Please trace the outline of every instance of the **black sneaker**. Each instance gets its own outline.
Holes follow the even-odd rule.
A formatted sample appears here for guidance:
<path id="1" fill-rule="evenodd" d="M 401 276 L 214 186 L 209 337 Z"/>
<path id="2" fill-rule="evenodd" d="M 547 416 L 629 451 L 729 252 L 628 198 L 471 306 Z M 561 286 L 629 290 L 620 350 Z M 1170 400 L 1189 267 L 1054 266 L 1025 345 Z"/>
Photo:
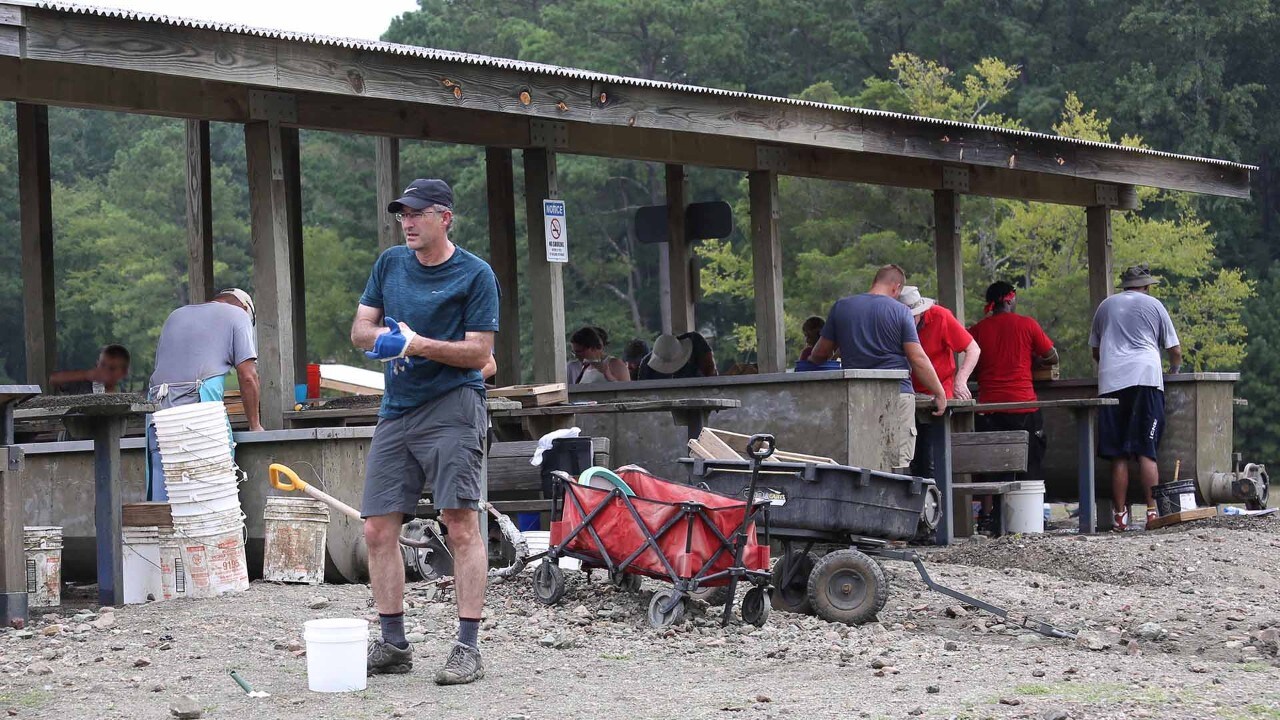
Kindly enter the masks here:
<path id="1" fill-rule="evenodd" d="M 450 685 L 471 683 L 484 677 L 483 665 L 479 651 L 475 648 L 460 642 L 455 642 L 444 666 L 438 671 L 435 677 L 435 683 L 439 685 Z"/>
<path id="2" fill-rule="evenodd" d="M 380 639 L 374 639 L 369 642 L 367 656 L 367 675 L 386 674 L 401 674 L 410 672 L 412 668 L 412 647 L 401 649 Z"/>

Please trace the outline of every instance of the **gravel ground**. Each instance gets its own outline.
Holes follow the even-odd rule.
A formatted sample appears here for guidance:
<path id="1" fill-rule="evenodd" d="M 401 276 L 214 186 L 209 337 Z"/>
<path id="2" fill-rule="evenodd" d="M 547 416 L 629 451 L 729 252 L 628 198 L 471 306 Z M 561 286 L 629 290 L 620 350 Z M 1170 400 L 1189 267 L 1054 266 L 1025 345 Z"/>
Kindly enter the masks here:
<path id="1" fill-rule="evenodd" d="M 372 677 L 365 692 L 325 696 L 308 692 L 300 636 L 305 619 L 372 615 L 369 591 L 363 585 L 303 587 L 254 584 L 248 592 L 214 600 L 156 603 L 105 612 L 67 608 L 38 620 L 26 631 L 0 630 L 0 711 L 21 718 L 164 718 L 180 696 L 192 695 L 206 718 L 596 718 L 614 715 L 627 718 L 1124 718 L 1274 720 L 1280 717 L 1280 519 L 1253 518 L 1191 524 L 1155 532 L 1078 538 L 1065 534 L 977 541 L 930 554 L 930 571 L 937 581 L 1079 633 L 1076 641 L 1043 638 L 927 590 L 908 563 L 884 562 L 892 591 L 878 623 L 852 628 L 775 611 L 764 628 L 734 625 L 722 631 L 699 601 L 681 626 L 654 631 L 644 621 L 644 605 L 658 584 L 647 580 L 636 596 L 575 572 L 562 603 L 549 609 L 533 601 L 527 576 L 492 586 L 481 637 L 488 677 L 471 687 L 437 688 L 429 680 L 451 641 L 455 625 L 451 593 L 420 585 L 410 589 L 407 625 L 414 635 L 417 666 L 413 675 Z M 249 700 L 226 675 L 232 668 L 271 698 Z"/>

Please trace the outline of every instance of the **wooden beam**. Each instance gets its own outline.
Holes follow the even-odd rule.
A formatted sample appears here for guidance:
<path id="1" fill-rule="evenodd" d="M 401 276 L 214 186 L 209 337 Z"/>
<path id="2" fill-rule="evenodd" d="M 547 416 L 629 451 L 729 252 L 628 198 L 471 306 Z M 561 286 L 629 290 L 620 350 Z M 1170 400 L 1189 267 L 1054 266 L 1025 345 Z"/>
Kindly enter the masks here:
<path id="1" fill-rule="evenodd" d="M 530 149 L 524 151 L 526 222 L 528 233 L 528 262 L 526 274 L 533 317 L 533 383 L 566 383 L 566 364 L 567 360 L 562 266 L 558 263 L 547 262 L 542 203 L 544 199 L 557 199 L 559 194 L 555 152 L 545 149 Z"/>
<path id="2" fill-rule="evenodd" d="M 24 323 L 27 382 L 46 387 L 57 359 L 55 290 L 48 114 L 47 106 L 19 103 L 16 107 L 16 125 L 18 140 L 18 156 Z"/>
<path id="3" fill-rule="evenodd" d="M 940 304 L 951 310 L 961 322 L 965 323 L 963 264 L 962 242 L 958 202 L 956 192 L 949 190 L 934 190 L 935 255 L 937 278 L 937 299 Z"/>
<path id="4" fill-rule="evenodd" d="M 512 151 L 507 148 L 486 148 L 486 171 L 490 253 L 490 264 L 496 275 L 500 290 L 500 332 L 496 334 L 495 347 L 497 370 L 495 381 L 498 386 L 520 384 L 523 368 L 521 361 L 519 303 L 519 280 L 517 261 L 516 219 Z"/>
<path id="5" fill-rule="evenodd" d="M 776 100 L 632 85 L 437 58 L 430 58 L 173 25 L 147 24 L 120 18 L 83 15 L 26 7 L 24 58 L 241 83 L 255 86 L 475 110 L 556 121 L 578 121 L 629 128 L 652 128 L 820 148 L 865 152 L 1008 169 L 1024 169 L 1111 183 L 1146 184 L 1178 190 L 1248 197 L 1248 169 L 1077 143 L 1058 138 L 1023 135 L 907 117 L 854 112 L 839 108 L 780 103 Z M 138 42 L 143 27 L 147 42 Z"/>
<path id="6" fill-rule="evenodd" d="M 781 247 L 778 225 L 778 195 L 777 174 L 770 171 L 754 171 L 749 174 L 749 190 L 752 236 L 757 346 L 757 362 L 761 373 L 784 372 L 786 365 L 785 330 L 784 326 Z"/>
<path id="7" fill-rule="evenodd" d="M 284 173 L 287 209 L 290 276 L 292 287 L 292 313 L 290 325 L 293 334 L 294 350 L 294 383 L 305 382 L 307 375 L 306 290 L 300 159 L 300 137 L 298 128 L 281 128 L 282 162 Z"/>
<path id="8" fill-rule="evenodd" d="M 387 212 L 388 205 L 399 197 L 403 187 L 400 181 L 399 140 L 393 137 L 377 136 L 375 140 L 376 156 L 375 161 L 376 203 L 377 201 L 376 215 L 379 219 L 378 226 L 378 243 L 379 253 L 385 250 L 403 243 L 402 231 L 394 216 Z"/>
<path id="9" fill-rule="evenodd" d="M 670 276 L 672 332 L 677 335 L 696 330 L 692 272 L 693 272 L 691 247 L 686 237 L 686 184 L 685 167 L 677 164 L 666 164 L 665 169 L 668 235 L 668 251 Z"/>
<path id="10" fill-rule="evenodd" d="M 188 262 L 188 298 L 190 303 L 201 303 L 211 300 L 216 289 L 214 285 L 214 270 L 209 122 L 204 120 L 186 120 L 186 151 Z"/>
<path id="11" fill-rule="evenodd" d="M 557 148 L 558 153 L 631 159 L 747 171 L 758 169 L 757 151 L 763 144 L 780 152 L 781 174 L 931 190 L 942 188 L 943 167 L 957 167 L 969 169 L 969 194 L 1082 206 L 1098 204 L 1097 182 L 1074 177 L 943 162 L 889 155 L 769 144 L 746 139 L 667 130 L 567 122 L 567 146 Z M 85 66 L 73 68 L 80 82 L 66 83 L 67 67 L 62 64 L 0 57 L 0 99 L 148 114 L 238 122 L 249 121 L 248 89 L 242 85 Z M 474 110 L 295 91 L 296 119 L 286 125 L 331 131 L 365 133 L 494 147 L 521 148 L 531 144 L 528 118 Z M 1117 209 L 1133 209 L 1137 202 L 1132 186 L 1119 185 Z M 1239 178 L 1247 188 L 1248 171 Z"/>
<path id="12" fill-rule="evenodd" d="M 246 150 L 250 199 L 252 247 L 254 270 L 253 280 L 257 318 L 258 362 L 261 385 L 261 421 L 265 429 L 284 429 L 284 411 L 294 406 L 294 337 L 289 328 L 293 317 L 292 261 L 290 255 L 288 204 L 283 155 L 283 143 L 280 126 L 275 121 L 257 121 L 245 124 Z"/>
<path id="13" fill-rule="evenodd" d="M 1114 275 L 1112 265 L 1112 228 L 1109 208 L 1101 206 L 1091 206 L 1086 209 L 1087 241 L 1087 254 L 1089 277 L 1089 295 L 1091 308 L 1095 310 L 1114 291 Z"/>

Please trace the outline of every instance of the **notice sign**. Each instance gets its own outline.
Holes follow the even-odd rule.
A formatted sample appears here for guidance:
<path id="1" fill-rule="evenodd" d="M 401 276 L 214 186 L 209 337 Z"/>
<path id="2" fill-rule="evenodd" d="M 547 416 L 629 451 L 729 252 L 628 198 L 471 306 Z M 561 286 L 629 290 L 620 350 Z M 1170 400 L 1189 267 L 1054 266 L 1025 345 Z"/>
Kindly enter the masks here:
<path id="1" fill-rule="evenodd" d="M 546 258 L 548 262 L 568 263 L 566 212 L 564 201 L 556 200 L 543 200 Z"/>

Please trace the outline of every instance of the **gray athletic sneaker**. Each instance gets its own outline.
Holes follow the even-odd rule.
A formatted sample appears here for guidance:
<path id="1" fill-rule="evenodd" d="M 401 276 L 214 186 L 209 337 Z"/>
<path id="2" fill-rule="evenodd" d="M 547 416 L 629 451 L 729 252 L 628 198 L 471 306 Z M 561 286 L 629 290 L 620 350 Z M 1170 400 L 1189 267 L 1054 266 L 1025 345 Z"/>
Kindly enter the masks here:
<path id="1" fill-rule="evenodd" d="M 386 674 L 401 674 L 410 672 L 412 668 L 412 647 L 401 649 L 380 639 L 375 639 L 369 641 L 367 656 L 367 675 Z"/>
<path id="2" fill-rule="evenodd" d="M 455 642 L 443 668 L 438 671 L 435 677 L 435 684 L 444 685 L 464 684 L 476 681 L 484 677 L 483 665 L 479 651 L 475 648 L 460 642 Z"/>

